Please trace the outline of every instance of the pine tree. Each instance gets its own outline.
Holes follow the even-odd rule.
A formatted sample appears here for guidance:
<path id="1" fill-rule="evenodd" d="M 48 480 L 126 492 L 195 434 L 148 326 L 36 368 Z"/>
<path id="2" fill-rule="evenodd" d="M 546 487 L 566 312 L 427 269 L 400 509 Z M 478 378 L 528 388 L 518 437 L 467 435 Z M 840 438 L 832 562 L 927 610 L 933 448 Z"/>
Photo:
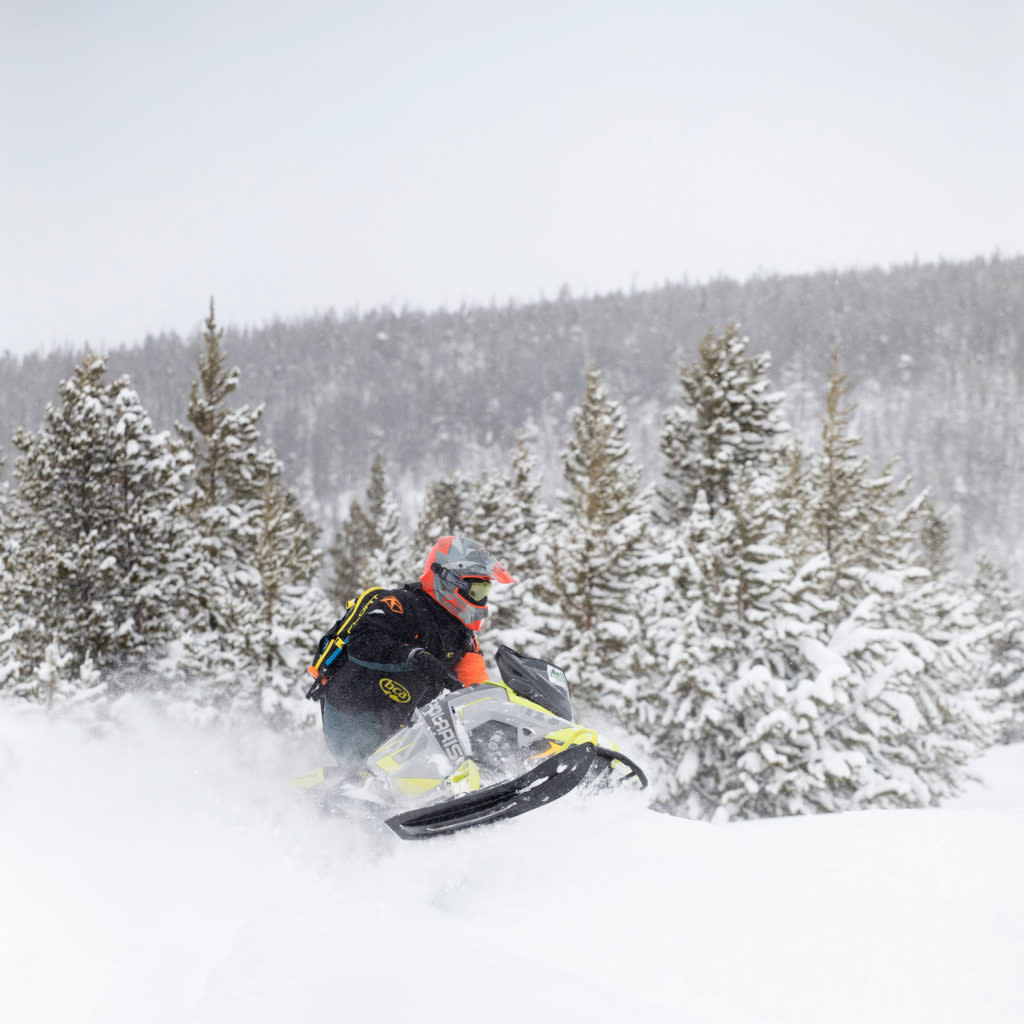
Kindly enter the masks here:
<path id="1" fill-rule="evenodd" d="M 660 774 L 658 806 L 694 817 L 723 820 L 805 812 L 828 804 L 827 787 L 803 769 L 812 748 L 816 705 L 798 698 L 800 683 L 811 673 L 804 646 L 813 637 L 822 563 L 809 562 L 797 569 L 780 548 L 781 532 L 773 477 L 747 469 L 728 506 L 714 513 L 701 492 L 682 528 L 666 532 L 659 546 L 664 572 L 647 594 L 650 645 L 659 655 L 658 666 L 644 687 L 640 723 L 664 769 Z"/>
<path id="2" fill-rule="evenodd" d="M 809 460 L 795 443 L 769 471 L 751 463 L 734 471 L 728 499 L 715 510 L 699 493 L 681 532 L 668 531 L 660 547 L 667 572 L 650 591 L 653 646 L 665 654 L 664 670 L 644 695 L 642 722 L 667 770 L 662 773 L 660 803 L 664 808 L 716 820 L 872 807 L 929 805 L 958 791 L 968 759 L 991 742 L 993 714 L 974 682 L 980 627 L 970 602 L 948 577 L 918 565 L 926 498 L 899 505 L 907 484 L 895 485 L 890 472 L 872 480 L 849 428 L 845 378 L 833 364 L 821 451 Z"/>
<path id="3" fill-rule="evenodd" d="M 182 642 L 183 652 L 178 662 L 188 698 L 220 710 L 259 709 L 275 724 L 286 725 L 292 721 L 281 702 L 285 686 L 279 673 L 285 670 L 282 650 L 298 658 L 291 666 L 293 687 L 301 689 L 301 664 L 309 652 L 297 656 L 298 645 L 293 642 L 294 629 L 304 629 L 306 648 L 324 620 L 323 601 L 315 581 L 319 556 L 314 546 L 316 532 L 281 479 L 281 466 L 272 448 L 261 443 L 259 425 L 263 408 L 229 407 L 228 400 L 238 386 L 239 369 L 226 370 L 221 344 L 224 331 L 217 329 L 212 299 L 197 376 L 191 390 L 187 426 L 178 428 L 194 456 L 197 469 L 190 511 L 205 548 L 202 569 L 194 584 L 204 614 L 194 619 Z M 299 626 L 297 608 L 315 608 L 315 620 Z M 298 595 L 309 594 L 308 606 Z"/>
<path id="4" fill-rule="evenodd" d="M 812 548 L 826 552 L 832 565 L 829 595 L 836 603 L 836 620 L 850 613 L 860 601 L 885 584 L 884 575 L 891 568 L 904 565 L 914 542 L 924 494 L 903 509 L 898 505 L 905 496 L 909 481 L 896 482 L 893 474 L 894 460 L 889 461 L 879 477 L 870 477 L 867 458 L 861 453 L 862 440 L 851 433 L 850 420 L 856 406 L 844 404 L 850 388 L 846 374 L 839 369 L 839 350 L 833 352 L 822 429 L 822 446 L 810 470 L 810 495 L 809 516 Z"/>
<path id="5" fill-rule="evenodd" d="M 719 820 L 878 807 L 929 806 L 959 791 L 969 759 L 991 742 L 992 715 L 982 693 L 968 683 L 977 631 L 967 608 L 951 609 L 936 602 L 949 591 L 912 592 L 919 608 L 943 609 L 944 615 L 921 612 L 917 630 L 902 622 L 889 594 L 872 594 L 833 626 L 826 590 L 831 578 L 827 556 L 807 560 L 793 572 L 786 560 L 769 560 L 757 601 L 740 601 L 734 560 L 744 552 L 736 538 L 741 531 L 727 510 L 714 515 L 699 501 L 676 548 L 675 588 L 663 579 L 653 590 L 662 600 L 662 615 L 651 635 L 666 655 L 663 675 L 644 692 L 642 724 L 661 763 L 659 807 L 689 816 Z"/>
<path id="6" fill-rule="evenodd" d="M 469 499 L 461 520 L 460 531 L 476 540 L 501 561 L 505 558 L 503 542 L 505 534 L 506 507 L 508 500 L 508 483 L 494 470 L 484 469 L 480 474 L 468 482 L 465 491 Z"/>
<path id="7" fill-rule="evenodd" d="M 968 761 L 993 740 L 994 715 L 976 680 L 981 630 L 973 603 L 944 567 L 942 519 L 923 493 L 904 504 L 909 481 L 895 482 L 891 464 L 873 479 L 849 423 L 854 407 L 845 404 L 849 386 L 834 352 L 822 432 L 822 448 L 812 463 L 807 496 L 809 536 L 799 545 L 820 551 L 826 566 L 819 643 L 826 665 L 811 685 L 836 694 L 840 707 L 820 717 L 817 762 L 829 767 L 836 807 L 910 807 L 930 804 L 959 791 Z"/>
<path id="8" fill-rule="evenodd" d="M 366 570 L 367 552 L 372 551 L 375 545 L 375 532 L 373 523 L 359 500 L 354 499 L 350 502 L 348 514 L 337 530 L 328 554 L 331 571 L 327 587 L 328 594 L 336 607 L 344 607 L 345 603 L 368 586 L 368 574 Z"/>
<path id="9" fill-rule="evenodd" d="M 264 408 L 251 409 L 247 404 L 233 410 L 226 404 L 239 385 L 240 371 L 238 367 L 227 369 L 222 348 L 223 330 L 217 327 L 214 302 L 211 298 L 203 339 L 204 350 L 199 359 L 199 377 L 192 382 L 187 417 L 190 427 L 178 426 L 178 431 L 193 454 L 196 463 L 195 494 L 200 511 L 228 509 L 234 502 L 259 501 L 267 474 L 277 472 L 277 459 L 271 449 L 261 446 L 258 427 Z"/>
<path id="10" fill-rule="evenodd" d="M 510 473 L 503 475 L 484 471 L 472 487 L 477 501 L 467 518 L 466 531 L 502 563 L 518 581 L 511 587 L 496 587 L 491 593 L 486 638 L 495 648 L 502 643 L 524 653 L 556 660 L 560 652 L 553 650 L 547 638 L 550 616 L 542 601 L 538 588 L 542 569 L 542 549 L 547 517 L 541 501 L 541 478 L 530 436 L 525 430 L 517 437 L 517 445 L 510 461 Z"/>
<path id="11" fill-rule="evenodd" d="M 8 532 L 8 514 L 9 486 L 4 477 L 6 462 L 5 458 L 0 454 L 0 573 L 4 568 L 5 564 L 4 557 Z"/>
<path id="12" fill-rule="evenodd" d="M 16 602 L 15 591 L 10 565 L 13 548 L 14 529 L 9 500 L 9 485 L 3 478 L 5 461 L 0 457 L 0 607 L 4 610 L 3 619 L 0 623 L 0 693 L 12 694 L 22 672 L 22 664 L 19 655 L 22 646 L 20 640 L 22 632 L 25 627 L 24 616 Z"/>
<path id="13" fill-rule="evenodd" d="M 424 557 L 438 537 L 466 532 L 464 523 L 468 520 L 473 503 L 470 484 L 460 473 L 455 475 L 430 482 L 427 486 L 422 507 L 412 539 L 412 549 L 417 558 Z"/>
<path id="14" fill-rule="evenodd" d="M 780 453 L 777 478 L 777 504 L 780 531 L 786 551 L 797 564 L 820 554 L 820 546 L 814 534 L 811 518 L 813 487 L 811 477 L 812 460 L 798 439 L 790 438 Z"/>
<path id="15" fill-rule="evenodd" d="M 88 353 L 60 389 L 61 406 L 48 406 L 43 426 L 36 435 L 20 429 L 13 440 L 21 454 L 16 462 L 8 562 L 10 600 L 23 616 L 17 634 L 18 685 L 23 695 L 33 696 L 33 677 L 49 700 L 61 672 L 90 687 L 93 671 L 101 672 L 115 691 L 151 675 L 190 611 L 186 582 L 196 563 L 196 545 L 186 514 L 184 492 L 192 466 L 186 451 L 164 433 L 157 433 L 126 376 L 107 383 L 104 360 Z M 34 678 L 35 668 L 46 663 L 51 671 Z"/>
<path id="16" fill-rule="evenodd" d="M 398 586 L 409 576 L 411 562 L 415 564 L 404 541 L 399 508 L 390 485 L 387 464 L 382 453 L 377 453 L 371 465 L 369 479 L 363 501 L 353 500 L 350 505 L 349 514 L 337 532 L 329 553 L 333 574 L 327 591 L 336 607 L 342 607 L 369 586 Z"/>
<path id="17" fill-rule="evenodd" d="M 222 347 L 223 330 L 216 326 L 214 303 L 211 299 L 203 340 L 204 349 L 199 359 L 199 375 L 192 383 L 187 414 L 188 426 L 179 425 L 175 428 L 192 454 L 196 467 L 190 512 L 204 546 L 204 567 L 195 587 L 206 614 L 196 625 L 198 632 L 226 632 L 233 628 L 235 605 L 254 599 L 256 580 L 250 568 L 258 531 L 254 516 L 261 503 L 265 479 L 281 472 L 273 450 L 261 444 L 259 426 L 263 408 L 231 408 L 227 402 L 238 386 L 241 371 L 236 367 L 226 369 Z"/>
<path id="18" fill-rule="evenodd" d="M 366 495 L 366 506 L 368 518 L 373 526 L 374 534 L 368 554 L 366 569 L 366 585 L 393 587 L 401 585 L 409 576 L 411 558 L 404 540 L 401 524 L 400 510 L 389 483 L 387 467 L 383 455 L 377 454 L 371 467 L 370 480 Z"/>
<path id="19" fill-rule="evenodd" d="M 580 699 L 628 719 L 632 712 L 638 667 L 637 654 L 642 641 L 638 594 L 644 590 L 648 562 L 649 496 L 642 487 L 640 472 L 630 457 L 626 440 L 626 421 L 621 406 L 609 398 L 599 371 L 592 366 L 586 374 L 586 391 L 582 404 L 570 414 L 571 433 L 562 457 L 566 489 L 560 494 L 561 512 L 550 532 L 552 576 L 539 593 L 553 613 L 560 610 L 562 620 L 559 634 L 560 662 L 575 680 L 575 693 Z"/>
<path id="20" fill-rule="evenodd" d="M 667 523 L 680 523 L 688 514 L 701 490 L 712 511 L 726 505 L 732 492 L 736 474 L 744 468 L 768 468 L 775 460 L 779 437 L 785 429 L 780 412 L 782 396 L 771 391 L 769 355 L 746 356 L 747 339 L 740 335 L 737 325 L 730 325 L 722 336 L 709 331 L 700 344 L 698 363 L 680 370 L 683 403 L 666 411 L 660 447 L 665 459 L 663 481 L 659 489 L 662 505 L 661 520 Z"/>
<path id="21" fill-rule="evenodd" d="M 658 805 L 692 816 L 723 819 L 795 812 L 820 801 L 819 787 L 789 766 L 805 758 L 811 727 L 807 714 L 795 715 L 789 705 L 801 677 L 809 671 L 800 644 L 813 633 L 821 563 L 796 563 L 787 550 L 806 517 L 806 475 L 799 445 L 781 448 L 785 441 L 778 396 L 772 392 L 767 357 L 749 359 L 735 328 L 722 337 L 706 336 L 698 365 L 682 372 L 683 404 L 666 413 L 662 444 L 665 461 L 661 491 L 664 509 L 656 540 L 659 573 L 644 597 L 651 660 L 638 719 L 663 767 Z"/>
<path id="22" fill-rule="evenodd" d="M 303 511 L 294 494 L 282 486 L 280 481 L 269 475 L 264 482 L 262 505 L 258 515 L 259 533 L 254 555 L 254 567 L 260 579 L 259 601 L 246 609 L 248 621 L 243 637 L 249 649 L 258 686 L 256 693 L 262 715 L 274 727 L 282 729 L 312 724 L 314 715 L 297 682 L 298 669 L 311 655 L 320 626 L 330 618 L 330 609 L 325 595 L 314 583 L 321 557 L 315 546 L 318 530 Z"/>
<path id="23" fill-rule="evenodd" d="M 968 763 L 992 742 L 995 720 L 988 702 L 970 678 L 977 633 L 971 622 L 948 621 L 944 632 L 903 626 L 893 609 L 891 595 L 879 592 L 863 600 L 835 629 L 828 641 L 828 651 L 840 656 L 846 674 L 840 679 L 846 710 L 820 727 L 823 764 L 840 759 L 846 769 L 845 786 L 837 789 L 839 809 L 930 806 L 961 791 Z M 921 606 L 924 597 L 916 592 L 913 599 Z"/>
<path id="24" fill-rule="evenodd" d="M 6 617 L 10 616 L 14 608 L 13 602 L 7 599 L 10 576 L 8 561 L 10 556 L 12 541 L 12 530 L 9 505 L 9 486 L 4 477 L 5 459 L 0 455 L 0 607 L 4 608 Z M 2 676 L 0 676 L 0 686 L 2 686 Z"/>
<path id="25" fill-rule="evenodd" d="M 1007 572 L 985 553 L 977 558 L 972 586 L 979 599 L 978 615 L 988 628 L 982 683 L 992 690 L 999 700 L 1004 713 L 1001 740 L 1007 744 L 1024 741 L 1024 595 L 1012 585 Z"/>
<path id="26" fill-rule="evenodd" d="M 949 572 L 951 566 L 950 545 L 952 529 L 949 515 L 935 505 L 929 497 L 925 497 L 921 504 L 919 542 L 921 553 L 921 564 L 934 576 L 939 577 Z"/>
<path id="27" fill-rule="evenodd" d="M 43 655 L 33 667 L 30 675 L 12 689 L 12 696 L 25 697 L 48 708 L 64 705 L 86 702 L 108 694 L 109 688 L 89 656 L 79 664 L 74 652 L 67 650 L 54 640 L 46 644 Z"/>

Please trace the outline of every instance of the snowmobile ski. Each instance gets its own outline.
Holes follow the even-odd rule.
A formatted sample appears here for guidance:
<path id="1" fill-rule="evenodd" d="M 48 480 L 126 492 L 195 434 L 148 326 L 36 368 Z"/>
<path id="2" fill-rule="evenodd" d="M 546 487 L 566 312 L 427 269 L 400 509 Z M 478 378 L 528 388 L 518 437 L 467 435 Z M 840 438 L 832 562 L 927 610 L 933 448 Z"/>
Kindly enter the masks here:
<path id="1" fill-rule="evenodd" d="M 547 758 L 536 767 L 522 776 L 467 794 L 398 814 L 386 819 L 386 823 L 401 839 L 420 839 L 451 833 L 479 825 L 515 817 L 551 802 L 571 791 L 583 781 L 595 758 L 596 748 L 592 743 L 582 743 L 568 748 Z"/>
<path id="2" fill-rule="evenodd" d="M 598 746 L 595 750 L 595 757 L 594 761 L 595 767 L 602 766 L 606 769 L 610 769 L 612 764 L 617 762 L 628 769 L 628 773 L 616 779 L 615 784 L 620 785 L 633 779 L 637 780 L 640 789 L 646 789 L 648 785 L 648 779 L 644 771 L 634 760 L 617 750 Z"/>

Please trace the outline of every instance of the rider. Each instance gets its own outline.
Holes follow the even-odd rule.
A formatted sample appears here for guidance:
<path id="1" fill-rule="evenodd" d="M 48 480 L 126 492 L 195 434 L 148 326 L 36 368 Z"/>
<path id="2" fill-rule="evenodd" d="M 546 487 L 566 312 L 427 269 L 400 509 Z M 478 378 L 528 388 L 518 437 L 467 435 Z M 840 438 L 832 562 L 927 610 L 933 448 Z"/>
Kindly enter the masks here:
<path id="1" fill-rule="evenodd" d="M 514 583 L 513 577 L 477 542 L 465 536 L 440 537 L 429 551 L 419 582 L 381 591 L 351 633 L 337 669 L 329 674 L 321 703 L 324 733 L 329 748 L 339 765 L 355 774 L 367 756 L 389 736 L 409 721 L 414 710 L 437 697 L 444 690 L 487 681 L 487 673 L 476 635 L 488 613 L 487 600 L 493 582 Z"/>

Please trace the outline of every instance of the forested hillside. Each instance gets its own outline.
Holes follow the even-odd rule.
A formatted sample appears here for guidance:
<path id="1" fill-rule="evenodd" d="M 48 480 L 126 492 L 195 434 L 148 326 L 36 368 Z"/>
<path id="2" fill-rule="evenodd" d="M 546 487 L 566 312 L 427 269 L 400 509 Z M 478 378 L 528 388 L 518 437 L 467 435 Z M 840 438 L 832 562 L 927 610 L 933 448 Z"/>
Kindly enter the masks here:
<path id="1" fill-rule="evenodd" d="M 426 483 L 411 531 L 403 524 L 390 467 L 394 450 L 379 436 L 365 495 L 348 502 L 325 561 L 314 522 L 263 436 L 260 410 L 237 400 L 241 372 L 230 363 L 211 307 L 184 416 L 173 430 L 157 430 L 129 376 L 110 377 L 103 358 L 87 352 L 63 382 L 39 429 L 14 433 L 13 486 L 0 489 L 0 694 L 53 707 L 150 692 L 201 718 L 256 713 L 278 729 L 306 729 L 315 719 L 301 676 L 317 638 L 346 600 L 373 583 L 400 583 L 434 538 L 461 531 L 512 565 L 519 580 L 511 597 L 487 601 L 488 644 L 504 643 L 555 662 L 572 681 L 581 723 L 602 719 L 645 741 L 658 764 L 655 802 L 669 812 L 713 820 L 934 804 L 962 790 L 970 760 L 994 744 L 1024 736 L 1024 619 L 1021 601 L 998 561 L 979 560 L 969 576 L 951 570 L 948 514 L 929 497 L 866 458 L 838 346 L 830 354 L 820 439 L 807 445 L 788 427 L 767 352 L 752 354 L 736 327 L 704 333 L 695 358 L 678 367 L 678 396 L 662 408 L 656 440 L 639 447 L 659 452 L 653 481 L 633 453 L 627 414 L 595 364 L 587 368 L 582 398 L 548 432 L 521 432 L 500 470 L 478 470 L 463 447 L 450 442 L 448 467 Z M 475 400 L 453 372 L 438 430 L 475 420 Z M 564 431 L 554 498 L 545 497 L 536 437 L 549 444 Z"/>
<path id="2" fill-rule="evenodd" d="M 1024 256 L 973 261 L 703 283 L 672 283 L 655 290 L 577 298 L 566 292 L 547 302 L 452 311 L 380 310 L 325 315 L 243 329 L 229 327 L 237 311 L 219 307 L 228 359 L 241 366 L 240 397 L 266 406 L 262 435 L 275 444 L 290 479 L 314 504 L 325 526 L 332 530 L 348 496 L 364 488 L 373 452 L 385 451 L 405 492 L 420 492 L 428 481 L 456 469 L 468 473 L 506 461 L 518 429 L 529 421 L 539 427 L 537 449 L 548 489 L 556 485 L 568 410 L 581 400 L 586 366 L 595 364 L 628 414 L 634 455 L 651 479 L 657 472 L 660 417 L 677 392 L 679 366 L 693 359 L 703 334 L 738 321 L 753 351 L 771 354 L 773 384 L 787 395 L 782 411 L 798 435 L 817 438 L 831 350 L 838 345 L 858 403 L 854 427 L 878 462 L 900 453 L 902 468 L 954 513 L 954 545 L 961 560 L 987 546 L 1019 574 L 1022 568 L 1018 524 L 1024 496 Z M 128 373 L 158 427 L 183 418 L 200 343 L 199 322 L 206 311 L 206 296 L 198 296 L 194 337 L 157 336 L 108 353 L 111 374 Z M 5 445 L 19 425 L 33 430 L 81 352 L 64 351 L 26 357 L 0 356 L 0 425 Z"/>

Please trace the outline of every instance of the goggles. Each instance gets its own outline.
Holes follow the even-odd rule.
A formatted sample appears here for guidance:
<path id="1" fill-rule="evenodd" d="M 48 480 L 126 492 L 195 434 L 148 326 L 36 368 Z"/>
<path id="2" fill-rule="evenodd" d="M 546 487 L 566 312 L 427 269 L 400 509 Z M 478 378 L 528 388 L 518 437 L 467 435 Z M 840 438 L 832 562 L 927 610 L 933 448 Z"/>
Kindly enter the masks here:
<path id="1" fill-rule="evenodd" d="M 473 604 L 484 605 L 494 582 L 488 578 L 474 577 L 463 577 L 450 569 L 435 562 L 432 566 L 433 571 L 450 585 L 459 593 Z"/>
<path id="2" fill-rule="evenodd" d="M 464 593 L 468 593 L 470 601 L 475 604 L 484 604 L 492 588 L 492 581 L 481 579 L 463 579 L 461 589 Z"/>

